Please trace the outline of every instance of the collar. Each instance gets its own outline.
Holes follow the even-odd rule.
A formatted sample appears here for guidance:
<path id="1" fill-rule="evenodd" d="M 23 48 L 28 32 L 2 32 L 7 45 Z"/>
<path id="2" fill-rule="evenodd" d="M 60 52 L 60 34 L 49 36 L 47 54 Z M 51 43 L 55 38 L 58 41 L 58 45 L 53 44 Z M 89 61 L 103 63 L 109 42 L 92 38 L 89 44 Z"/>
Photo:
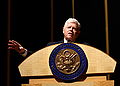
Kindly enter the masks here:
<path id="1" fill-rule="evenodd" d="M 68 39 L 67 41 L 64 37 L 64 43 L 68 43 Z"/>
<path id="2" fill-rule="evenodd" d="M 66 43 L 71 42 L 69 41 L 64 38 L 64 43 Z"/>

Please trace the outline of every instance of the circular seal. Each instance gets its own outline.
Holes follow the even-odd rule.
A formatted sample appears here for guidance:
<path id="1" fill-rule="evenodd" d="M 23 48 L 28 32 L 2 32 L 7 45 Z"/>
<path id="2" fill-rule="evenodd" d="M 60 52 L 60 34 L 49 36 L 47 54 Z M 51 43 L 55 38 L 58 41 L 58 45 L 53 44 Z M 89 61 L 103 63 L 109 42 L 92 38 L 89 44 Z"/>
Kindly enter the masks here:
<path id="1" fill-rule="evenodd" d="M 52 72 L 54 76 L 55 76 L 60 79 L 65 80 L 73 80 L 77 78 L 84 73 L 87 67 L 87 59 L 85 54 L 83 50 L 78 45 L 71 43 L 64 43 L 60 45 L 59 45 L 53 49 L 53 50 L 50 55 L 49 61 L 49 65 Z"/>

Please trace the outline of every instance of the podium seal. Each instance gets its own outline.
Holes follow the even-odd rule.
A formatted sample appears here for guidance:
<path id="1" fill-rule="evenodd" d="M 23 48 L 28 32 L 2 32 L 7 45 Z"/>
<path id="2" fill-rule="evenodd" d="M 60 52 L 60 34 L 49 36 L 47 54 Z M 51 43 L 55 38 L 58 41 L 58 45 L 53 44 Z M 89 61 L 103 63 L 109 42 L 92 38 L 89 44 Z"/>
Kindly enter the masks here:
<path id="1" fill-rule="evenodd" d="M 64 43 L 60 45 L 59 45 L 53 49 L 53 50 L 50 55 L 49 61 L 49 65 L 52 72 L 54 76 L 55 76 L 59 79 L 66 80 L 74 80 L 82 75 L 85 71 L 87 67 L 87 59 L 85 54 L 83 50 L 78 45 L 70 43 Z"/>

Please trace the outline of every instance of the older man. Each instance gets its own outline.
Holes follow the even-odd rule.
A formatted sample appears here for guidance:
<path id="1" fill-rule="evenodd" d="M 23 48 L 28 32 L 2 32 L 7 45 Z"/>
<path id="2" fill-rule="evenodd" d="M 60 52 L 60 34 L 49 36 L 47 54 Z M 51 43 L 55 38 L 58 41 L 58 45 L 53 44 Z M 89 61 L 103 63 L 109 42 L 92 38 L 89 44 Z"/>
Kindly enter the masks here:
<path id="1" fill-rule="evenodd" d="M 62 41 L 55 42 L 51 42 L 46 45 L 49 46 L 54 44 L 63 43 L 73 42 L 76 42 L 76 40 L 78 37 L 80 33 L 80 26 L 81 26 L 79 22 L 74 18 L 69 18 L 65 23 L 63 29 L 63 31 L 64 37 Z M 22 46 L 22 45 L 18 43 L 18 42 L 14 40 L 10 40 L 8 44 L 9 48 L 8 46 L 8 49 L 17 51 L 19 54 L 20 54 L 24 57 L 28 56 L 29 51 L 23 47 Z M 81 43 L 80 41 L 79 43 Z"/>

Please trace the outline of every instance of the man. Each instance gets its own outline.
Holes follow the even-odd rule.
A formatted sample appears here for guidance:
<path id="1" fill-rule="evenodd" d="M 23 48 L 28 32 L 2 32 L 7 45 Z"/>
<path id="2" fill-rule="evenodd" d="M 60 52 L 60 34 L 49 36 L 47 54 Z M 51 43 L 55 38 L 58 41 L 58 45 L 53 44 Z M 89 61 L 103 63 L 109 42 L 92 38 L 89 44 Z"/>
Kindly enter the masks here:
<path id="1" fill-rule="evenodd" d="M 63 43 L 73 42 L 77 42 L 77 39 L 80 34 L 80 30 L 81 26 L 79 22 L 74 18 L 69 18 L 65 23 L 63 29 L 63 31 L 64 37 L 62 41 L 55 42 L 51 42 L 46 45 L 49 46 L 54 44 Z M 13 63 L 13 66 L 17 66 L 25 59 L 27 58 L 26 57 L 27 57 L 33 53 L 33 52 L 30 51 L 26 49 L 20 44 L 16 41 L 14 40 L 9 40 L 8 45 L 8 49 L 10 50 L 14 50 L 18 52 L 19 53 L 15 53 L 15 51 L 13 55 L 11 52 L 12 55 L 16 57 L 16 58 L 13 57 L 14 62 L 12 62 L 16 64 L 14 65 Z M 16 68 L 18 67 L 14 67 L 14 70 L 15 71 L 12 71 L 15 78 L 15 80 L 13 79 L 11 80 L 16 81 L 17 86 L 24 82 L 26 80 L 22 79 L 21 79 L 18 69 L 15 69 Z M 18 60 L 18 57 L 20 57 L 21 54 L 23 57 L 25 57 L 25 58 L 20 58 Z M 79 41 L 78 42 L 78 43 L 82 43 L 83 42 Z M 83 43 L 83 44 L 87 44 L 85 43 Z"/>
<path id="2" fill-rule="evenodd" d="M 65 43 L 72 42 L 76 42 L 76 40 L 78 37 L 80 33 L 80 26 L 81 26 L 79 22 L 74 18 L 69 18 L 65 23 L 63 28 L 64 40 L 62 41 L 48 43 L 47 46 L 54 45 L 52 44 Z M 8 46 L 8 49 L 17 51 L 17 52 L 23 56 L 24 57 L 28 56 L 29 55 L 29 51 L 23 47 L 21 47 L 23 46 L 16 41 L 12 40 L 10 40 L 8 44 L 9 48 Z"/>

